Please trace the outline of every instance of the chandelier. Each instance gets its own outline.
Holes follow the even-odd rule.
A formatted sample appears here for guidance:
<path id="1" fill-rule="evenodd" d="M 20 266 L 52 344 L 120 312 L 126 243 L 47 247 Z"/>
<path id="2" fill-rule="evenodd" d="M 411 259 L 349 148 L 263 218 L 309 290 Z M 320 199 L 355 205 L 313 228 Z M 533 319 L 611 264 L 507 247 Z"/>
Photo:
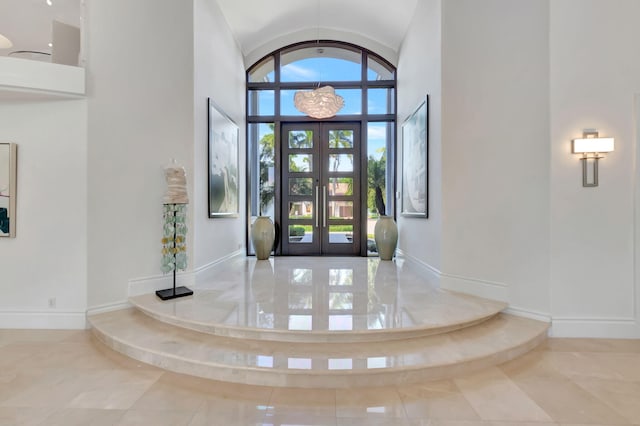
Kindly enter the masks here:
<path id="1" fill-rule="evenodd" d="M 334 88 L 330 86 L 324 86 L 311 91 L 296 91 L 294 98 L 294 104 L 297 109 L 302 112 L 313 118 L 323 119 L 335 116 L 340 109 L 344 106 L 344 99 L 339 95 L 335 94 Z"/>
<path id="2" fill-rule="evenodd" d="M 4 35 L 0 34 L 0 49 L 4 49 L 11 48 L 13 45 L 11 41 L 6 37 Z"/>

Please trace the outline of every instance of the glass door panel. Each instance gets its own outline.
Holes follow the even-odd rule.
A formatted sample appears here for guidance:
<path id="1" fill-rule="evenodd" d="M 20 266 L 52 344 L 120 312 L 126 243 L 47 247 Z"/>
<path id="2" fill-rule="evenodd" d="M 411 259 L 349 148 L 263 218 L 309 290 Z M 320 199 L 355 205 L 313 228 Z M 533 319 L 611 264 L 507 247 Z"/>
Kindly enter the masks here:
<path id="1" fill-rule="evenodd" d="M 302 123 L 300 124 L 285 124 L 282 128 L 282 142 L 283 156 L 289 164 L 283 169 L 282 178 L 283 190 L 282 199 L 282 230 L 283 254 L 315 255 L 360 254 L 360 224 L 359 135 L 359 126 L 355 124 L 321 123 Z"/>

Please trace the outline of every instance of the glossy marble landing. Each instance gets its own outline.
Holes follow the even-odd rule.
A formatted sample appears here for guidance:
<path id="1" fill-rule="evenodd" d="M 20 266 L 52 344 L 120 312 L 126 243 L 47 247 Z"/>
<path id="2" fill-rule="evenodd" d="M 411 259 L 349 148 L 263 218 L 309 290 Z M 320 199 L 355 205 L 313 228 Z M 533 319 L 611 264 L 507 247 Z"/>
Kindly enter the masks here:
<path id="1" fill-rule="evenodd" d="M 393 262 L 370 258 L 280 257 L 258 262 L 255 258 L 237 258 L 217 266 L 193 287 L 195 293 L 193 297 L 162 301 L 152 294 L 131 297 L 130 301 L 137 308 L 156 319 L 183 327 L 222 336 L 285 341 L 363 341 L 401 339 L 450 331 L 481 322 L 495 315 L 507 306 L 503 303 L 443 290 L 425 278 L 428 274 L 420 266 L 400 260 Z"/>
<path id="2" fill-rule="evenodd" d="M 258 385 L 309 388 L 343 388 L 403 384 L 454 376 L 510 360 L 530 350 L 546 338 L 548 324 L 517 317 L 501 314 L 478 325 L 447 333 L 390 342 L 363 342 L 342 344 L 262 341 L 213 336 L 161 323 L 133 309 L 129 309 L 89 316 L 93 333 L 109 347 L 134 359 L 172 371 L 222 381 Z"/>

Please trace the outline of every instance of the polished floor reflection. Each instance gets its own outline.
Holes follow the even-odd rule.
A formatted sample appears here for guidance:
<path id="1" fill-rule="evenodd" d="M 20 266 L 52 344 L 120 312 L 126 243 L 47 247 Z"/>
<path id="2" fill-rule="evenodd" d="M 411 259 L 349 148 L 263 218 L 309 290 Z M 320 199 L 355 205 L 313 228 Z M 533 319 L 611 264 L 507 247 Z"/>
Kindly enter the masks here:
<path id="1" fill-rule="evenodd" d="M 639 425 L 640 420 L 640 340 L 551 339 L 520 359 L 454 379 L 408 385 L 357 389 L 298 389 L 249 386 L 205 380 L 168 372 L 127 358 L 96 344 L 88 331 L 58 331 L 0 330 L 0 425 L 79 425 L 186 425 L 262 426 L 307 425 L 340 426 L 353 425 L 424 426 L 439 425 L 464 426 Z"/>
<path id="2" fill-rule="evenodd" d="M 176 372 L 216 380 L 256 385 L 305 388 L 349 388 L 404 384 L 451 377 L 510 360 L 532 349 L 546 338 L 548 323 L 503 314 L 504 303 L 442 290 L 429 277 L 429 271 L 414 263 L 357 257 L 280 257 L 266 261 L 243 257 L 236 257 L 212 267 L 193 287 L 195 295 L 163 302 L 152 293 L 129 298 L 134 308 L 92 315 L 88 318 L 95 335 L 109 347 L 132 358 Z"/>
<path id="3" fill-rule="evenodd" d="M 323 335 L 328 333 L 335 336 L 344 331 L 352 335 L 370 332 L 392 332 L 414 330 L 440 330 L 447 327 L 456 327 L 486 318 L 502 310 L 506 306 L 501 303 L 441 290 L 427 278 L 428 274 L 418 266 L 400 261 L 381 261 L 377 258 L 345 257 L 322 258 L 316 257 L 280 257 L 266 261 L 241 257 L 216 266 L 196 283 L 194 297 L 165 302 L 161 302 L 151 294 L 131 298 L 135 305 L 158 315 L 171 316 L 201 324 L 215 324 L 264 331 L 287 331 L 298 338 L 307 334 Z"/>

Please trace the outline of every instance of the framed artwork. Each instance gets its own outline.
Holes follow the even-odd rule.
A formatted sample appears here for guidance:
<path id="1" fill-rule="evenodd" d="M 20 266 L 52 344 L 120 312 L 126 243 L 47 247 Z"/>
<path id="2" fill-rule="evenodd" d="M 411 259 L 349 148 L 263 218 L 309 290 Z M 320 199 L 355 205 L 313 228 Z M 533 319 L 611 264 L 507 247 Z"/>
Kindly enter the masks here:
<path id="1" fill-rule="evenodd" d="M 425 99 L 407 119 L 402 123 L 402 185 L 401 212 L 402 216 L 424 218 L 428 218 L 428 104 L 429 99 L 428 94 Z"/>
<path id="2" fill-rule="evenodd" d="M 15 237 L 16 229 L 16 187 L 17 171 L 17 145 L 13 143 L 0 143 L 0 237 Z"/>
<path id="3" fill-rule="evenodd" d="M 219 217 L 237 217 L 239 213 L 239 128 L 209 97 L 208 102 L 208 177 L 209 181 L 208 188 L 208 213 L 210 218 Z"/>

